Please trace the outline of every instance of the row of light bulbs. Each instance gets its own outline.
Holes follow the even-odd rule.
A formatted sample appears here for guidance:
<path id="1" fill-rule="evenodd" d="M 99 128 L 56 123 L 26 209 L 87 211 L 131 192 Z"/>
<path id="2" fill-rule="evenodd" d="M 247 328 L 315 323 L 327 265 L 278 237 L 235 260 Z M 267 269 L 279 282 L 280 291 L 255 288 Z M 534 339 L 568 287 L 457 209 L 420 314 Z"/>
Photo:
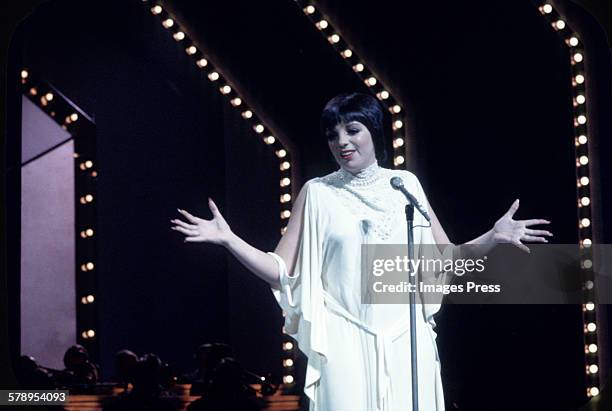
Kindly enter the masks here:
<path id="1" fill-rule="evenodd" d="M 342 58 L 351 66 L 353 70 L 372 91 L 383 105 L 389 110 L 392 115 L 392 127 L 394 136 L 392 143 L 394 151 L 393 163 L 396 168 L 404 168 L 406 160 L 404 154 L 406 149 L 403 129 L 404 125 L 401 119 L 402 107 L 398 104 L 389 101 L 391 96 L 388 90 L 383 87 L 380 81 L 365 65 L 356 55 L 350 46 L 346 43 L 332 26 L 328 19 L 313 5 L 298 1 L 296 2 L 301 5 L 303 13 L 308 16 L 318 30 L 325 36 L 328 41 L 339 53 Z"/>
<path id="2" fill-rule="evenodd" d="M 207 78 L 212 82 L 218 82 L 222 84 L 217 88 L 221 94 L 229 97 L 231 105 L 239 110 L 243 118 L 252 123 L 252 128 L 258 135 L 262 135 L 262 139 L 264 143 L 271 146 L 275 144 L 280 147 L 275 149 L 275 153 L 280 161 L 280 171 L 290 173 L 291 163 L 285 159 L 288 157 L 288 152 L 276 138 L 272 135 L 264 124 L 260 121 L 256 120 L 253 110 L 246 106 L 243 100 L 232 87 L 212 65 L 204 56 L 197 56 L 195 55 L 201 54 L 196 45 L 189 39 L 187 34 L 172 17 L 160 4 L 154 4 L 149 9 L 152 14 L 161 18 L 163 27 L 172 31 L 172 36 L 177 42 L 184 43 L 188 43 L 185 47 L 185 52 L 188 56 L 196 56 L 195 64 L 201 69 L 208 69 Z M 286 229 L 285 221 L 290 217 L 290 211 L 284 208 L 281 214 L 281 219 L 282 223 L 281 234 L 285 234 Z M 282 175 L 280 187 L 291 192 L 291 180 Z M 281 197 L 281 206 L 291 208 L 291 198 L 290 194 L 283 194 Z M 147 0 L 143 0 L 143 3 L 147 3 Z"/>
<path id="3" fill-rule="evenodd" d="M 558 14 L 551 3 L 545 3 L 539 6 L 540 13 L 549 18 L 552 26 L 562 37 L 569 48 L 572 69 L 574 73 L 572 78 L 573 100 L 574 111 L 578 113 L 574 119 L 574 126 L 577 136 L 575 142 L 577 155 L 576 160 L 579 219 L 578 224 L 580 244 L 584 252 L 581 265 L 585 271 L 585 275 L 592 276 L 593 263 L 590 250 L 592 245 L 591 202 L 589 174 L 588 139 L 586 132 L 587 125 L 586 100 L 584 86 L 586 79 L 583 65 L 584 59 L 580 40 L 572 31 L 564 19 Z M 589 378 L 589 385 L 587 389 L 587 396 L 592 397 L 600 394 L 598 373 L 599 369 L 598 347 L 596 343 L 589 343 L 589 341 L 597 341 L 596 307 L 592 299 L 594 295 L 594 280 L 588 279 L 584 285 L 586 302 L 583 306 L 584 335 L 585 341 L 586 373 Z"/>

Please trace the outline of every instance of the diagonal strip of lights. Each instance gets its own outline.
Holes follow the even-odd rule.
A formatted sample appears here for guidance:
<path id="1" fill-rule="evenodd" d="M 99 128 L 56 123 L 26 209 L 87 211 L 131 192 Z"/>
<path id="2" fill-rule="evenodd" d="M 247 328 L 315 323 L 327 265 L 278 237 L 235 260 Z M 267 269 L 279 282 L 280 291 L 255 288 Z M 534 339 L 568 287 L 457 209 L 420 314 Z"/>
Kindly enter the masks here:
<path id="1" fill-rule="evenodd" d="M 185 53 L 193 59 L 197 67 L 205 73 L 209 81 L 218 85 L 219 92 L 229 99 L 230 104 L 237 110 L 241 111 L 241 116 L 251 127 L 256 134 L 262 137 L 263 142 L 273 149 L 279 161 L 280 177 L 280 197 L 281 211 L 280 215 L 281 223 L 281 234 L 285 233 L 288 220 L 291 214 L 292 198 L 291 162 L 289 150 L 277 139 L 261 119 L 236 90 L 194 42 L 171 14 L 156 2 L 142 1 L 148 7 L 152 15 L 160 19 L 162 26 L 168 30 L 176 42 L 184 48 Z"/>
<path id="2" fill-rule="evenodd" d="M 550 3 L 544 2 L 538 6 L 539 11 L 549 22 L 569 49 L 572 77 L 573 110 L 574 122 L 576 163 L 578 222 L 579 241 L 581 249 L 581 259 L 582 275 L 584 280 L 583 287 L 584 305 L 583 303 L 584 349 L 586 364 L 585 370 L 587 377 L 587 397 L 594 397 L 600 394 L 599 363 L 597 336 L 597 323 L 595 299 L 596 295 L 594 281 L 592 240 L 593 236 L 591 201 L 591 186 L 589 168 L 589 142 L 586 90 L 586 76 L 584 64 L 584 51 L 580 38 Z"/>
<path id="3" fill-rule="evenodd" d="M 380 79 L 373 73 L 357 55 L 347 42 L 343 39 L 324 14 L 313 5 L 306 1 L 298 0 L 294 0 L 319 31 L 334 48 L 355 73 L 366 85 L 369 89 L 378 99 L 385 108 L 391 113 L 392 118 L 393 142 L 393 163 L 395 168 L 406 168 L 406 135 L 402 113 L 405 111 L 384 85 Z"/>

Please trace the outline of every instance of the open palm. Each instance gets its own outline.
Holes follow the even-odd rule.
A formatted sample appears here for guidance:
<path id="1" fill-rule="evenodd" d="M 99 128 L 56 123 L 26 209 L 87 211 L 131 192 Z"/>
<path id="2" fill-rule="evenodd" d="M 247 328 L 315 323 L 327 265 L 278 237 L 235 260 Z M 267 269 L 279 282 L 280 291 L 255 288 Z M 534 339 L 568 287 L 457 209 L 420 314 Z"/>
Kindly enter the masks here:
<path id="1" fill-rule="evenodd" d="M 549 241 L 544 237 L 553 235 L 548 231 L 527 228 L 531 226 L 551 223 L 548 220 L 542 219 L 514 220 L 513 217 L 519 207 L 519 200 L 517 199 L 511 206 L 507 212 L 495 223 L 493 230 L 493 240 L 497 243 L 510 243 L 515 245 L 526 252 L 530 252 L 529 248 L 522 243 L 522 241 L 533 242 L 546 243 Z"/>
<path id="2" fill-rule="evenodd" d="M 231 233 L 231 229 L 219 211 L 213 200 L 209 198 L 208 201 L 209 207 L 213 215 L 213 219 L 209 220 L 203 219 L 192 215 L 186 211 L 181 209 L 177 209 L 185 218 L 187 222 L 177 219 L 169 220 L 175 225 L 170 228 L 182 233 L 186 236 L 184 242 L 208 242 L 222 245 L 226 242 Z"/>

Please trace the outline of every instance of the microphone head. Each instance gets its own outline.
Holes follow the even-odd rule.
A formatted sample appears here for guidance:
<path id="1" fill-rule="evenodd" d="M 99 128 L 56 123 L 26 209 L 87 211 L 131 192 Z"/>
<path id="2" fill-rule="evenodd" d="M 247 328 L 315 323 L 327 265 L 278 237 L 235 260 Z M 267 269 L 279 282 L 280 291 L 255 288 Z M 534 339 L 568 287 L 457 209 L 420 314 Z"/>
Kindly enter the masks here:
<path id="1" fill-rule="evenodd" d="M 390 183 L 393 188 L 397 190 L 400 190 L 402 187 L 403 189 L 403 180 L 399 177 L 395 176 L 390 179 Z"/>

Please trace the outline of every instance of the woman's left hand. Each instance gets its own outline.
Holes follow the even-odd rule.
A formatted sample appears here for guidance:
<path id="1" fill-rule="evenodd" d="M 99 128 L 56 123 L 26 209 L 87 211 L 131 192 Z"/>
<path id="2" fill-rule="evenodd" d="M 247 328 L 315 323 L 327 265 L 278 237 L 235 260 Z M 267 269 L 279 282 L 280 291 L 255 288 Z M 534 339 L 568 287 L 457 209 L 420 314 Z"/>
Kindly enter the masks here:
<path id="1" fill-rule="evenodd" d="M 531 226 L 542 224 L 550 224 L 550 221 L 543 219 L 513 220 L 513 217 L 519 207 L 519 200 L 517 199 L 511 206 L 507 212 L 495 223 L 493 230 L 493 242 L 498 243 L 509 243 L 513 244 L 526 252 L 530 252 L 529 248 L 521 242 L 523 241 L 543 243 L 549 243 L 545 236 L 552 236 L 551 232 L 544 230 L 538 230 L 527 228 Z"/>

